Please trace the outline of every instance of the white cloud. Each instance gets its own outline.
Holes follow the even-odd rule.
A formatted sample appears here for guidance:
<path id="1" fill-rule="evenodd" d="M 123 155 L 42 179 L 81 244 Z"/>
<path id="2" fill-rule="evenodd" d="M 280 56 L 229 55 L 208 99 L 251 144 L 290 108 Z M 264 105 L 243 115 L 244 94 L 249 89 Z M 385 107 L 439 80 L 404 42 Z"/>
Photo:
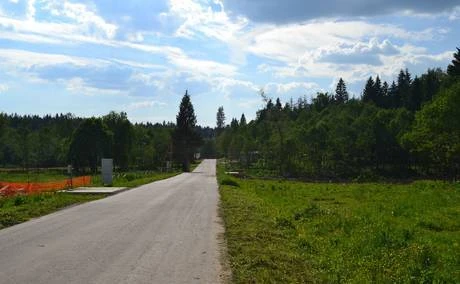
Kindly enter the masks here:
<path id="1" fill-rule="evenodd" d="M 199 35 L 203 35 L 211 38 L 215 38 L 224 42 L 230 42 L 236 40 L 235 35 L 245 28 L 249 22 L 246 18 L 238 17 L 236 20 L 232 20 L 225 11 L 222 2 L 218 0 L 211 1 L 214 5 L 219 7 L 219 11 L 215 11 L 210 4 L 202 1 L 186 0 L 169 0 L 169 4 L 170 8 L 168 13 L 162 15 L 164 18 L 169 16 L 181 19 L 182 23 L 176 31 L 176 36 L 187 37 L 191 37 Z"/>
<path id="2" fill-rule="evenodd" d="M 129 110 L 134 110 L 146 108 L 151 108 L 155 106 L 164 106 L 168 105 L 166 103 L 152 100 L 147 100 L 149 101 L 142 101 L 130 103 L 128 107 Z"/>
<path id="3" fill-rule="evenodd" d="M 67 1 L 49 0 L 43 0 L 39 1 L 33 0 L 28 0 L 26 8 L 26 16 L 25 20 L 4 15 L 0 15 L 0 28 L 7 32 L 12 30 L 16 35 L 16 40 L 37 42 L 40 40 L 44 43 L 50 43 L 50 39 L 54 39 L 54 43 L 73 42 L 80 42 L 99 43 L 104 40 L 110 40 L 114 38 L 118 27 L 115 25 L 107 22 L 84 4 L 75 3 L 71 3 Z M 42 16 L 48 14 L 54 21 L 37 20 L 36 16 L 38 8 Z M 12 40 L 12 34 L 7 35 Z"/>
<path id="4" fill-rule="evenodd" d="M 127 40 L 131 42 L 142 42 L 144 41 L 144 37 L 142 32 L 136 32 L 134 33 L 128 33 L 126 36 Z"/>
<path id="5" fill-rule="evenodd" d="M 153 86 L 159 89 L 163 89 L 165 86 L 165 78 L 164 80 L 165 73 L 161 72 L 162 73 L 158 72 L 146 73 L 139 72 L 132 74 L 129 80 L 130 81 L 136 82 L 140 82 L 147 86 Z"/>
<path id="6" fill-rule="evenodd" d="M 247 47 L 247 51 L 259 56 L 287 63 L 295 63 L 308 51 L 329 46 L 332 47 L 343 44 L 356 44 L 367 38 L 372 37 L 378 38 L 387 37 L 416 40 L 425 40 L 433 38 L 435 32 L 430 29 L 417 32 L 410 32 L 394 26 L 389 25 L 373 24 L 362 21 L 314 21 L 309 23 L 299 24 L 294 24 L 282 26 L 261 26 L 248 33 L 246 37 L 248 41 Z"/>
<path id="7" fill-rule="evenodd" d="M 4 84 L 0 84 L 0 94 L 8 91 L 9 89 L 8 85 Z"/>
<path id="8" fill-rule="evenodd" d="M 0 49 L 0 58 L 2 62 L 2 66 L 11 69 L 30 69 L 34 67 L 43 67 L 64 64 L 69 64 L 78 67 L 86 67 L 90 66 L 95 67 L 101 67 L 106 66 L 110 64 L 110 62 L 103 60 L 97 59 L 63 55 L 59 54 L 52 54 L 32 52 L 23 50 L 11 49 Z"/>
<path id="9" fill-rule="evenodd" d="M 128 95 L 128 92 L 114 89 L 109 89 L 93 87 L 88 85 L 83 78 L 77 77 L 68 80 L 62 79 L 58 79 L 59 83 L 64 84 L 67 90 L 73 93 L 86 95 L 90 96 L 101 95 L 117 95 L 115 96 L 124 95 Z"/>
<path id="10" fill-rule="evenodd" d="M 178 68 L 178 71 L 187 73 L 195 77 L 203 77 L 210 78 L 216 76 L 234 77 L 237 73 L 237 67 L 233 65 L 218 62 L 210 60 L 206 60 L 191 58 L 181 51 L 176 53 L 172 53 L 168 55 L 169 62 Z"/>
<path id="11" fill-rule="evenodd" d="M 19 0 L 9 0 L 9 2 L 15 4 L 19 3 Z"/>
<path id="12" fill-rule="evenodd" d="M 451 12 L 449 16 L 449 20 L 454 21 L 459 20 L 460 18 L 460 6 L 458 6 L 454 8 L 452 12 Z"/>
<path id="13" fill-rule="evenodd" d="M 115 37 L 118 28 L 117 26 L 106 21 L 94 11 L 84 4 L 80 3 L 74 3 L 64 0 L 42 0 L 44 4 L 41 8 L 42 10 L 50 12 L 54 17 L 63 17 L 67 19 L 72 20 L 75 24 L 84 29 L 87 34 L 91 34 L 95 36 L 100 36 L 111 39 Z M 28 0 L 33 1 L 35 0 Z"/>
<path id="14" fill-rule="evenodd" d="M 26 17 L 28 21 L 33 21 L 35 20 L 36 8 L 35 9 L 36 0 L 28 0 L 26 8 Z"/>
<path id="15" fill-rule="evenodd" d="M 295 91 L 302 93 L 302 92 L 316 90 L 320 88 L 318 84 L 313 82 L 298 82 L 280 83 L 270 82 L 264 86 L 264 91 L 268 94 L 274 93 L 279 94 L 285 94 L 290 92 Z"/>
<path id="16" fill-rule="evenodd" d="M 263 103 L 262 98 L 259 98 L 255 99 L 244 99 L 240 100 L 238 104 L 237 105 L 242 108 L 248 109 L 252 109 L 257 107 L 262 106 Z"/>

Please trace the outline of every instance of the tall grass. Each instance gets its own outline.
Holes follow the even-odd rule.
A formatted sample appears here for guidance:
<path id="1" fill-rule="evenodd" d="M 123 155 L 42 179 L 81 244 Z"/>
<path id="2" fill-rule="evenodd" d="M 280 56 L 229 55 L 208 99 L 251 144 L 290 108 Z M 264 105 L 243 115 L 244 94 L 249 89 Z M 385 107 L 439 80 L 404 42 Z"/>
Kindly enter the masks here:
<path id="1" fill-rule="evenodd" d="M 234 283 L 296 283 L 313 282 L 334 283 L 341 282 L 364 283 L 372 282 L 383 283 L 426 283 L 437 282 L 460 283 L 460 185 L 437 182 L 425 181 L 404 185 L 371 183 L 367 184 L 304 183 L 283 181 L 239 180 L 224 175 L 220 169 L 219 180 L 225 182 L 221 187 L 222 209 L 225 222 L 230 262 L 233 270 Z"/>

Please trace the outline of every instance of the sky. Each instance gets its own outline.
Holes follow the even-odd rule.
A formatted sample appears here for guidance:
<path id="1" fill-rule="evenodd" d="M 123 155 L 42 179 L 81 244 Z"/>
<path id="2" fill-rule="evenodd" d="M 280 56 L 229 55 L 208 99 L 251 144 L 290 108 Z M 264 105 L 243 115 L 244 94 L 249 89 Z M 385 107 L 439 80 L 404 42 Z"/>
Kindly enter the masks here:
<path id="1" fill-rule="evenodd" d="M 131 122 L 152 122 L 175 121 L 180 101 L 187 89 L 191 97 L 199 125 L 215 126 L 217 108 L 223 105 L 228 124 L 232 117 L 240 117 L 243 112 L 248 119 L 253 119 L 257 110 L 263 106 L 261 90 L 269 97 L 287 102 L 303 96 L 310 100 L 318 92 L 333 92 L 339 78 L 343 78 L 352 96 L 359 97 L 368 76 L 378 76 L 391 83 L 401 68 L 407 68 L 415 77 L 430 68 L 439 67 L 445 70 L 451 60 L 456 46 L 460 46 L 460 1 L 440 0 L 436 1 L 394 0 L 324 0 L 320 1 L 300 0 L 79 0 L 0 0 L 0 112 L 43 115 L 68 112 L 85 117 L 104 115 L 113 110 L 126 112 Z"/>

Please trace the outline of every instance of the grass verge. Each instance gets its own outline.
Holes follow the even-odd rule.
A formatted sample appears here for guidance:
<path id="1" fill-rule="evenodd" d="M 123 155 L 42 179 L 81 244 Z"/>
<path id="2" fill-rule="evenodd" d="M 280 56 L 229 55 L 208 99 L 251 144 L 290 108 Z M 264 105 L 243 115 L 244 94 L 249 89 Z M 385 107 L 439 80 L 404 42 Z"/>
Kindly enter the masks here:
<path id="1" fill-rule="evenodd" d="M 27 195 L 20 195 L 0 198 L 0 229 L 27 221 L 32 218 L 33 218 L 48 214 L 57 210 L 74 204 L 78 204 L 93 200 L 99 199 L 105 197 L 103 194 L 79 195 L 64 193 L 39 193 L 41 194 Z"/>
<path id="2" fill-rule="evenodd" d="M 63 173 L 65 171 L 30 171 L 29 173 L 20 171 L 0 171 L 0 181 L 11 182 L 32 182 L 30 183 L 37 182 L 46 182 L 60 180 L 65 180 L 69 177 Z"/>
<path id="3" fill-rule="evenodd" d="M 128 172 L 126 173 L 115 173 L 112 186 L 117 187 L 136 187 L 142 185 L 160 180 L 169 178 L 175 176 L 181 172 L 168 172 L 164 173 L 156 172 Z M 91 186 L 103 186 L 102 179 L 101 175 L 93 175 L 92 178 L 92 182 Z"/>
<path id="4" fill-rule="evenodd" d="M 373 282 L 382 283 L 460 283 L 460 190 L 459 185 L 426 181 L 404 185 L 388 184 L 344 184 L 254 180 L 242 180 L 225 175 L 222 166 L 218 170 L 223 217 L 225 223 L 229 257 L 234 283 L 303 283 L 307 282 L 334 283 L 338 282 L 365 283 Z"/>

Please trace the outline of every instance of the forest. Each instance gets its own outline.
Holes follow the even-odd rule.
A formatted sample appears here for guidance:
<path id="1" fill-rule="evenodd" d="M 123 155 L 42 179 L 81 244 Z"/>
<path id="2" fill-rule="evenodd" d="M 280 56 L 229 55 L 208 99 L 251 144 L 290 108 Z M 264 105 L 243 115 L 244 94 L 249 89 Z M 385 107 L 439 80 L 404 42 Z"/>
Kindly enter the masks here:
<path id="1" fill-rule="evenodd" d="M 166 167 L 166 161 L 172 160 L 172 134 L 174 130 L 175 124 L 170 122 L 156 123 L 131 123 L 124 112 L 113 112 L 98 118 L 81 118 L 69 113 L 67 114 L 46 115 L 42 117 L 35 115 L 22 115 L 0 113 L 0 167 L 21 169 L 63 167 L 71 163 L 77 171 L 96 171 L 102 157 L 112 157 L 117 170 L 142 169 L 156 170 Z M 213 137 L 213 128 L 195 126 L 197 131 L 204 138 Z"/>
<path id="2" fill-rule="evenodd" d="M 340 79 L 334 93 L 319 93 L 310 101 L 304 96 L 295 101 L 291 100 L 283 104 L 279 98 L 274 100 L 261 90 L 261 95 L 265 102 L 265 107 L 259 110 L 255 120 L 247 122 L 244 113 L 240 119 L 232 118 L 230 125 L 225 126 L 225 116 L 223 108 L 219 108 L 217 115 L 217 148 L 219 155 L 229 158 L 238 167 L 249 173 L 266 176 L 277 176 L 301 178 L 308 180 L 363 180 L 427 178 L 454 179 L 459 178 L 460 154 L 460 50 L 458 47 L 453 59 L 446 72 L 439 68 L 428 70 L 420 76 L 413 77 L 408 70 L 401 70 L 392 83 L 384 82 L 377 76 L 368 78 L 360 98 L 350 98 L 344 80 Z"/>

